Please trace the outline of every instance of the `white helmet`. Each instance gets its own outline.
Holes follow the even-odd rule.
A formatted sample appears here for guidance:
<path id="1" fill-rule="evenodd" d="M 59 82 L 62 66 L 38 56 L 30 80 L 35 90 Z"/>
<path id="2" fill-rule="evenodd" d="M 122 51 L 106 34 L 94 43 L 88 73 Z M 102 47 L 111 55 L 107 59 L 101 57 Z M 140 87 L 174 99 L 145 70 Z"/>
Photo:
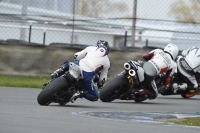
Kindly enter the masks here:
<path id="1" fill-rule="evenodd" d="M 164 49 L 164 51 L 170 54 L 173 59 L 174 60 L 175 60 L 179 52 L 179 48 L 175 45 L 171 43 L 169 43 Z"/>

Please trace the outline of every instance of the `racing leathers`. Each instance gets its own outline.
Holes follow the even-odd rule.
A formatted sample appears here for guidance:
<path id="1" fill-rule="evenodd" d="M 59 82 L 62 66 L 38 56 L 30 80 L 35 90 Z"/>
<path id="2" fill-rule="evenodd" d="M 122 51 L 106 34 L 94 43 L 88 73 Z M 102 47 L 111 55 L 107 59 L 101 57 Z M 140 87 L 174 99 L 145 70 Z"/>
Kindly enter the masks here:
<path id="1" fill-rule="evenodd" d="M 160 49 L 155 49 L 150 52 L 143 55 L 143 59 L 146 61 L 143 65 L 143 67 L 145 74 L 144 73 L 145 80 L 144 82 L 146 83 L 148 91 L 145 93 L 147 94 L 149 99 L 154 99 L 156 98 L 158 94 L 157 87 L 154 80 L 158 75 L 163 73 L 167 73 L 166 84 L 167 85 L 169 86 L 170 84 L 171 77 L 177 70 L 177 66 L 170 54 Z"/>
<path id="2" fill-rule="evenodd" d="M 192 47 L 188 49 L 183 51 L 182 54 L 182 56 L 178 56 L 177 61 L 177 65 L 178 71 L 180 74 L 182 79 L 185 80 L 185 83 L 174 83 L 173 85 L 174 93 L 177 93 L 178 90 L 183 90 L 183 91 L 187 89 L 190 90 L 196 90 L 198 86 L 197 79 L 196 81 L 195 74 L 199 72 L 200 74 L 200 49 L 195 47 Z"/>
<path id="3" fill-rule="evenodd" d="M 100 47 L 90 46 L 82 50 L 82 51 L 75 53 L 74 58 L 75 59 L 74 63 L 80 67 L 83 73 L 83 79 L 81 79 L 82 84 L 83 84 L 86 91 L 82 96 L 88 100 L 93 101 L 97 101 L 99 97 L 99 94 L 94 84 L 93 79 L 94 76 L 101 71 L 98 83 L 97 82 L 98 87 L 103 85 L 107 79 L 107 76 L 108 70 L 110 67 L 110 63 L 109 59 L 107 55 L 107 51 L 104 47 Z M 69 70 L 69 61 L 66 61 L 61 67 L 64 71 L 64 72 Z"/>

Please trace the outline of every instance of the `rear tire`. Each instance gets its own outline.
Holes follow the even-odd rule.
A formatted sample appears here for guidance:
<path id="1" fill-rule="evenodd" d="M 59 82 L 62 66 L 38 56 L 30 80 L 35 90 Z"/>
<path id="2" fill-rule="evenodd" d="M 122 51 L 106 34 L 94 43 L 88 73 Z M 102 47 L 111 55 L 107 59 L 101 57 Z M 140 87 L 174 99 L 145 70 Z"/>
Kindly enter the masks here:
<path id="1" fill-rule="evenodd" d="M 140 103 L 144 101 L 144 100 L 135 99 L 134 101 L 138 103 Z M 146 100 L 146 99 L 145 98 L 145 100 Z"/>
<path id="2" fill-rule="evenodd" d="M 197 91 L 193 93 L 189 93 L 181 94 L 182 97 L 186 99 L 188 99 L 198 94 L 199 92 L 200 94 L 200 89 L 197 90 Z"/>
<path id="3" fill-rule="evenodd" d="M 38 103 L 41 105 L 48 105 L 52 102 L 54 94 L 58 91 L 62 89 L 67 87 L 68 85 L 67 80 L 63 77 L 59 77 L 55 79 L 46 86 L 39 94 L 37 98 Z"/>
<path id="4" fill-rule="evenodd" d="M 191 98 L 193 96 L 189 96 L 186 94 L 181 94 L 181 97 L 187 99 Z"/>
<path id="5" fill-rule="evenodd" d="M 125 76 L 124 75 L 120 75 L 110 80 L 108 83 L 104 85 L 100 92 L 100 100 L 103 102 L 110 102 L 116 99 L 118 97 L 113 96 L 117 93 L 114 93 L 122 87 L 124 87 L 121 93 L 122 94 L 128 90 L 125 88 L 128 84 L 128 82 Z"/>

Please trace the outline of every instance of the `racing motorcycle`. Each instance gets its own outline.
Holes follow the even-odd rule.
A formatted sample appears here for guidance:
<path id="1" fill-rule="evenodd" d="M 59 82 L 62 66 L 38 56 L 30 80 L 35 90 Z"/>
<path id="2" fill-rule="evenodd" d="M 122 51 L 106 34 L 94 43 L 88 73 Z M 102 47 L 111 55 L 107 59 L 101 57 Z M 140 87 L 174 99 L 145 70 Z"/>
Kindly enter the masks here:
<path id="1" fill-rule="evenodd" d="M 183 83 L 185 82 L 185 78 L 180 75 L 179 73 L 175 75 L 173 75 L 173 77 L 169 87 L 166 87 L 165 83 L 163 82 L 167 81 L 165 79 L 165 72 L 164 74 L 157 76 L 155 80 L 158 90 L 159 93 L 164 96 L 169 95 L 180 95 L 184 98 L 190 98 L 198 94 L 199 92 L 200 94 L 200 73 L 196 73 L 195 77 L 196 77 L 198 84 L 199 85 L 197 90 L 178 90 L 177 93 L 174 93 L 173 90 L 172 85 L 178 78 L 179 83 Z"/>
<path id="2" fill-rule="evenodd" d="M 72 96 L 77 92 L 84 91 L 83 86 L 80 81 L 80 79 L 84 79 L 83 78 L 82 70 L 77 65 L 72 62 L 71 61 L 69 68 L 70 69 L 61 76 L 57 78 L 53 79 L 49 82 L 45 84 L 43 89 L 42 90 L 39 94 L 37 98 L 38 103 L 41 105 L 48 105 L 51 103 L 59 103 L 60 105 L 64 105 L 70 102 Z"/>
<path id="3" fill-rule="evenodd" d="M 100 91 L 100 100 L 103 102 L 110 102 L 116 99 L 125 100 L 133 100 L 136 102 L 141 102 L 145 100 L 147 99 L 145 99 L 141 100 L 140 97 L 146 94 L 139 93 L 142 91 L 146 88 L 143 81 L 144 81 L 144 71 L 139 62 L 131 60 L 125 63 L 124 64 L 124 71 L 123 71 L 115 77 L 105 84 L 101 90 Z"/>

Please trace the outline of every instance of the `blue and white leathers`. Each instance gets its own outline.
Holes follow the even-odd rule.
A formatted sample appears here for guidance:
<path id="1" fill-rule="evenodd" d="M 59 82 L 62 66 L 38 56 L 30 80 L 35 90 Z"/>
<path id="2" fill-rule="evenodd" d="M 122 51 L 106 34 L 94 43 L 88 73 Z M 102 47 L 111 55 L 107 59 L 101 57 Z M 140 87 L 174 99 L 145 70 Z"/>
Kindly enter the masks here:
<path id="1" fill-rule="evenodd" d="M 101 74 L 99 79 L 99 83 L 101 83 L 103 79 L 104 80 L 106 81 L 107 80 L 107 76 L 108 70 L 110 67 L 110 62 L 108 57 L 107 54 L 108 53 L 106 48 L 102 47 L 89 46 L 81 51 L 76 53 L 75 55 L 75 59 L 78 61 L 73 62 L 78 65 L 79 65 L 83 72 L 83 77 L 85 78 L 81 79 L 82 84 L 83 82 L 84 87 L 86 90 L 87 91 L 84 97 L 89 100 L 91 101 L 95 101 L 98 100 L 99 96 L 99 94 L 94 85 L 93 80 L 94 75 L 100 71 L 101 71 Z M 67 71 L 69 68 L 68 62 L 65 62 L 63 65 L 63 66 Z"/>

